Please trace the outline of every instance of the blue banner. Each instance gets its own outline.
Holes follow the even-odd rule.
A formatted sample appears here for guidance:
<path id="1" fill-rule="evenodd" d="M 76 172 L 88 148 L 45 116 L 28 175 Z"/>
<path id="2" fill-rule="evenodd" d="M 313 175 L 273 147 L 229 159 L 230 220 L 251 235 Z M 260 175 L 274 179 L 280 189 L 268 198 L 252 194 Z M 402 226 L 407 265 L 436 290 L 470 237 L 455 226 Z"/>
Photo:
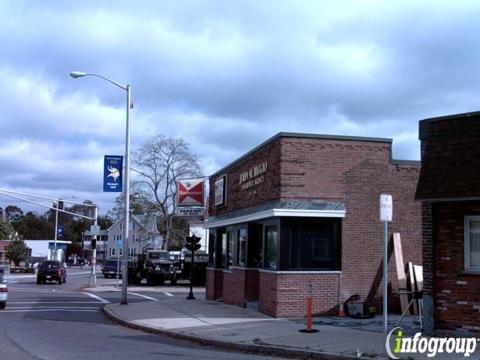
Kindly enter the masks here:
<path id="1" fill-rule="evenodd" d="M 63 238 L 64 234 L 64 229 L 63 225 L 58 225 L 57 228 L 57 238 Z"/>
<path id="2" fill-rule="evenodd" d="M 104 171 L 103 192 L 122 192 L 122 178 L 123 160 L 123 156 L 106 155 L 104 158 Z"/>

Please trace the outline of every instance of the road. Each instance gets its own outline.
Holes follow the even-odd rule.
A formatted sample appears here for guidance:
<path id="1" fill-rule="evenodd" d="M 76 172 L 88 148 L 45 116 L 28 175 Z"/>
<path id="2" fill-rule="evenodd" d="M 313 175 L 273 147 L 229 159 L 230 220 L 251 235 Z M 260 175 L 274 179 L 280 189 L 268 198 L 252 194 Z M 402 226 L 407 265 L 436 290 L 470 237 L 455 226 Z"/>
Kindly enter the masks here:
<path id="1" fill-rule="evenodd" d="M 248 359 L 269 359 L 264 357 L 240 353 L 229 352 L 141 332 L 123 327 L 106 319 L 101 311 L 101 307 L 107 302 L 118 303 L 120 299 L 120 292 L 99 292 L 91 293 L 80 290 L 88 284 L 88 274 L 86 270 L 73 269 L 68 272 L 67 283 L 62 285 L 53 284 L 35 285 L 35 277 L 15 277 L 9 279 L 9 296 L 6 310 L 0 310 L 0 360 L 25 360 L 116 359 L 120 360 L 161 359 Z M 129 293 L 129 302 L 152 301 L 160 301 L 170 296 L 185 296 L 185 293 L 166 292 L 146 293 L 135 291 L 135 295 Z M 108 280 L 99 279 L 99 285 Z"/>

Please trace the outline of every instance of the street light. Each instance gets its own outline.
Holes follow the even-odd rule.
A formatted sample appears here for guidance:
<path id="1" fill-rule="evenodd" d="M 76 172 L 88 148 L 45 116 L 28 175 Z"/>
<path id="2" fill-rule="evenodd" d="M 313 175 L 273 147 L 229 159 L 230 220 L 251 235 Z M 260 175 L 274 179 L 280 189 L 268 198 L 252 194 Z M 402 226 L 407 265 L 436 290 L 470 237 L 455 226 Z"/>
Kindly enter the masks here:
<path id="1" fill-rule="evenodd" d="M 124 265 L 122 271 L 122 289 L 121 304 L 128 305 L 127 296 L 128 268 L 128 244 L 129 222 L 129 191 L 130 147 L 130 123 L 129 125 L 130 109 L 132 107 L 131 96 L 131 85 L 123 85 L 101 75 L 77 71 L 71 71 L 70 76 L 74 78 L 78 78 L 86 76 L 91 76 L 98 77 L 109 82 L 126 91 L 126 133 L 125 156 L 125 168 L 124 191 L 124 232 L 123 257 Z"/>

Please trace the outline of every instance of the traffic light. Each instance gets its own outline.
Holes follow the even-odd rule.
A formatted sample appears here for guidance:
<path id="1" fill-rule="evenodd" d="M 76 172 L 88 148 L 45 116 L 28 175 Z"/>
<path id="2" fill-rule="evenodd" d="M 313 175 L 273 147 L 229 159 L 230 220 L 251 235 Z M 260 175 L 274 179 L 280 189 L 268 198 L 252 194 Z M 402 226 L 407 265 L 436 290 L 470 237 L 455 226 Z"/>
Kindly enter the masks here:
<path id="1" fill-rule="evenodd" d="M 201 244 L 199 243 L 201 239 L 200 237 L 196 237 L 195 235 L 187 237 L 186 236 L 186 241 L 185 246 L 187 249 L 188 250 L 192 252 L 197 251 L 201 248 Z"/>

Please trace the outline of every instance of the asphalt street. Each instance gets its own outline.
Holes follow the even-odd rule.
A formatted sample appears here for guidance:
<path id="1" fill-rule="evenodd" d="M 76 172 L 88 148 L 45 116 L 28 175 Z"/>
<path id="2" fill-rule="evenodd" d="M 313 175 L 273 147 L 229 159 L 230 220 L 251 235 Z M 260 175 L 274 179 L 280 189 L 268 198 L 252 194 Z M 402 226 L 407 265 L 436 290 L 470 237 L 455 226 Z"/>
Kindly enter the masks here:
<path id="1" fill-rule="evenodd" d="M 52 284 L 36 285 L 34 276 L 11 278 L 9 282 L 9 296 L 6 310 L 0 310 L 0 360 L 16 360 L 125 359 L 133 360 L 148 359 L 266 359 L 266 357 L 230 352 L 145 333 L 123 327 L 106 319 L 100 308 L 108 302 L 118 303 L 120 299 L 120 292 L 90 292 L 82 290 L 88 285 L 88 270 L 72 269 L 68 271 L 67 283 L 62 285 Z M 152 292 L 137 290 L 133 293 L 129 293 L 129 302 L 161 301 L 172 296 L 185 296 L 185 292 L 164 291 Z M 99 284 L 106 281 L 99 277 Z"/>

